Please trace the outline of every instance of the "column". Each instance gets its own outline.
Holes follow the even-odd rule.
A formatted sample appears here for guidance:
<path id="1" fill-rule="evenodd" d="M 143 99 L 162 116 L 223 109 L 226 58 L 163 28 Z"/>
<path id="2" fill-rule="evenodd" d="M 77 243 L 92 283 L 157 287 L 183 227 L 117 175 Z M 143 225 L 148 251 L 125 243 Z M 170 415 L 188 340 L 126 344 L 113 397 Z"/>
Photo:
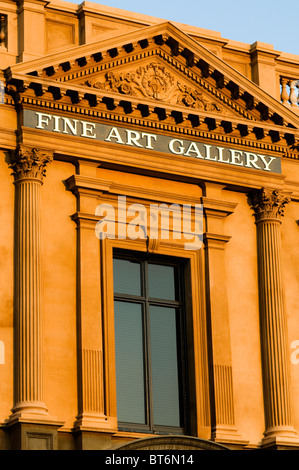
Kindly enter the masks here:
<path id="1" fill-rule="evenodd" d="M 264 396 L 265 420 L 265 428 L 263 443 L 265 447 L 276 448 L 291 445 L 299 445 L 299 439 L 292 425 L 289 383 L 289 361 L 287 351 L 287 331 L 284 304 L 284 293 L 281 268 L 281 243 L 280 226 L 286 204 L 290 202 L 290 198 L 280 191 L 263 188 L 252 192 L 249 196 L 249 202 L 254 212 L 256 223 L 257 233 L 258 270 L 261 346 Z"/>
<path id="2" fill-rule="evenodd" d="M 15 346 L 14 373 L 14 405 L 8 423 L 12 436 L 13 448 L 22 449 L 49 449 L 55 446 L 55 437 L 52 431 L 41 434 L 41 427 L 37 430 L 31 427 L 33 423 L 46 424 L 57 428 L 56 424 L 50 422 L 44 401 L 43 388 L 42 320 L 41 281 L 41 188 L 46 166 L 53 158 L 53 153 L 39 149 L 21 146 L 12 154 L 10 167 L 13 171 L 15 190 L 15 219 L 14 300 L 14 342 Z"/>
<path id="3" fill-rule="evenodd" d="M 215 183 L 205 183 L 204 195 L 202 199 L 206 226 L 204 235 L 206 278 L 206 295 L 209 341 L 210 347 L 209 355 L 212 426 L 212 439 L 217 442 L 234 444 L 236 448 L 243 447 L 247 443 L 238 432 L 235 422 L 231 346 L 229 316 L 229 309 L 226 282 L 225 248 L 231 237 L 225 234 L 224 223 L 226 217 L 233 213 L 236 207 L 236 203 L 226 201 L 223 195 L 223 186 Z"/>

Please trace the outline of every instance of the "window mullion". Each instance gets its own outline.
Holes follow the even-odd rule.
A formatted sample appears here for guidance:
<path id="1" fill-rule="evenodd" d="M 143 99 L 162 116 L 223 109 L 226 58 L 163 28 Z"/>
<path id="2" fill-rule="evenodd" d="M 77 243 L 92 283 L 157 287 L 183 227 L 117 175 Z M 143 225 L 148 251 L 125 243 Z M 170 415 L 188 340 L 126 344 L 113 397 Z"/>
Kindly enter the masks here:
<path id="1" fill-rule="evenodd" d="M 143 283 L 145 302 L 145 349 L 146 358 L 147 382 L 147 388 L 148 392 L 147 396 L 148 410 L 148 422 L 150 430 L 153 431 L 154 426 L 153 413 L 153 403 L 152 380 L 151 355 L 150 327 L 149 301 L 148 298 L 148 262 L 145 260 L 143 264 Z"/>
<path id="2" fill-rule="evenodd" d="M 145 411 L 146 415 L 145 418 L 145 422 L 146 426 L 149 426 L 149 410 L 148 389 L 149 376 L 148 373 L 147 342 L 147 335 L 146 314 L 146 303 L 144 302 L 142 303 L 143 325 L 143 352 L 144 374 L 144 389 Z"/>

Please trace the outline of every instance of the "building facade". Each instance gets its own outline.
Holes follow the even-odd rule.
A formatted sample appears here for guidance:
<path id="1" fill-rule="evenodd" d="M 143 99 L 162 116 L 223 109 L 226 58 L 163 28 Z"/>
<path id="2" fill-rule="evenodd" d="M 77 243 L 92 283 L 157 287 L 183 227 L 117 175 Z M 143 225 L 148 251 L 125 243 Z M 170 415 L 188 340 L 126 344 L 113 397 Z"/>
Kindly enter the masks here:
<path id="1" fill-rule="evenodd" d="M 0 274 L 0 449 L 151 449 L 160 448 L 197 449 L 299 449 L 299 309 L 298 304 L 299 136 L 298 99 L 299 57 L 277 51 L 270 45 L 258 42 L 250 45 L 222 38 L 219 33 L 86 2 L 78 5 L 58 0 L 4 0 L 0 2 L 0 178 L 1 253 Z"/>

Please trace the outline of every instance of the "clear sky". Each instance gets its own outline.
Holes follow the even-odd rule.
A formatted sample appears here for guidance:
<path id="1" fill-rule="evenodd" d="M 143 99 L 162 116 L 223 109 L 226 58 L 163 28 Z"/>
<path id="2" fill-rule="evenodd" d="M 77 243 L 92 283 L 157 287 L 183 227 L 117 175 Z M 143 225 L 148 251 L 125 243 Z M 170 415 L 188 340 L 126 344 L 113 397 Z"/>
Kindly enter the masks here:
<path id="1" fill-rule="evenodd" d="M 212 0 L 108 0 L 104 1 L 94 0 L 92 2 L 122 9 L 204 28 L 220 32 L 222 37 L 250 44 L 259 41 L 272 44 L 276 50 L 299 55 L 299 4 L 298 0 Z M 72 3 L 81 4 L 82 0 L 71 0 Z"/>

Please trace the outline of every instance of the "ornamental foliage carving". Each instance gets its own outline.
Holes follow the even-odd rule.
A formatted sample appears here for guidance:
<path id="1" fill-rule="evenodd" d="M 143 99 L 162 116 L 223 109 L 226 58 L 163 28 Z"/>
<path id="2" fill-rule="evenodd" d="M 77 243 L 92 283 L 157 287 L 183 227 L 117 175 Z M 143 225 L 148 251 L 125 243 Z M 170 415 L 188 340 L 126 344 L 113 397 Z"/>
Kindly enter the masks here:
<path id="1" fill-rule="evenodd" d="M 11 157 L 10 168 L 12 168 L 15 181 L 26 178 L 33 178 L 37 179 L 42 180 L 45 175 L 46 171 L 46 165 L 53 160 L 53 154 L 52 152 L 37 148 L 31 148 L 20 146 L 12 153 Z"/>
<path id="2" fill-rule="evenodd" d="M 183 84 L 179 81 L 169 72 L 165 66 L 157 62 L 153 62 L 145 66 L 140 66 L 134 71 L 123 72 L 118 74 L 110 71 L 105 74 L 105 81 L 101 82 L 96 78 L 87 80 L 84 84 L 91 87 L 106 91 L 128 95 L 147 98 L 200 110 L 221 112 L 223 108 L 216 103 L 210 101 L 197 89 Z"/>
<path id="3" fill-rule="evenodd" d="M 291 201 L 291 198 L 285 195 L 282 191 L 276 190 L 272 190 L 265 188 L 261 188 L 260 190 L 256 190 L 252 192 L 249 196 L 249 203 L 254 212 L 254 215 L 257 221 L 264 219 L 278 219 L 284 216 L 284 209 L 287 204 Z"/>

